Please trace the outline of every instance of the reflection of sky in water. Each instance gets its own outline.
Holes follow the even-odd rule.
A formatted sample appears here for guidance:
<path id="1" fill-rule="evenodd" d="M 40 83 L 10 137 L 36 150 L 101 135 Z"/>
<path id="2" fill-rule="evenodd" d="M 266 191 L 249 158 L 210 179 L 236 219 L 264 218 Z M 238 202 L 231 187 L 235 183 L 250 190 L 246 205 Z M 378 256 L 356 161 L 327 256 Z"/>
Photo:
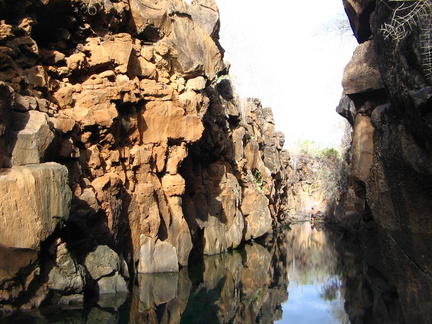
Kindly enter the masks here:
<path id="1" fill-rule="evenodd" d="M 290 247 L 288 253 L 289 257 L 288 270 L 289 285 L 288 290 L 289 294 L 288 301 L 282 304 L 283 318 L 276 323 L 347 323 L 348 321 L 346 314 L 343 308 L 344 300 L 341 294 L 341 282 L 339 278 L 336 274 L 337 254 L 334 245 L 327 238 L 326 231 L 316 230 L 312 230 L 309 222 L 292 225 L 287 237 L 287 241 Z"/>
<path id="2" fill-rule="evenodd" d="M 290 281 L 289 292 L 289 301 L 282 305 L 283 315 L 283 319 L 276 323 L 294 323 L 298 324 L 303 323 L 338 323 L 339 321 L 332 312 L 332 303 L 336 303 L 323 300 L 320 296 L 322 284 L 312 285 L 302 285 L 300 286 Z"/>

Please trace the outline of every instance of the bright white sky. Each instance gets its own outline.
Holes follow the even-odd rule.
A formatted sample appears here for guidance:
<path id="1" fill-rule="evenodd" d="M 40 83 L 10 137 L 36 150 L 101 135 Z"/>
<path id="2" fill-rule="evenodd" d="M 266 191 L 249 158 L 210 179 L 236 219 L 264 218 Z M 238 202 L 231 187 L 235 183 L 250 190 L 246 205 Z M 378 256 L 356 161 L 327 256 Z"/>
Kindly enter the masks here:
<path id="1" fill-rule="evenodd" d="M 351 32 L 343 34 L 327 29 L 334 23 L 346 18 L 343 8 L 342 0 L 310 0 L 306 1 L 266 0 L 216 0 L 220 11 L 221 21 L 220 43 L 225 50 L 225 60 L 231 63 L 230 72 L 237 92 L 241 98 L 248 97 L 260 98 L 264 107 L 271 107 L 275 116 L 276 129 L 285 133 L 287 149 L 298 140 L 307 139 L 324 146 L 339 146 L 343 134 L 344 120 L 334 111 L 340 100 L 342 89 L 341 84 L 343 69 L 350 59 L 357 43 Z"/>

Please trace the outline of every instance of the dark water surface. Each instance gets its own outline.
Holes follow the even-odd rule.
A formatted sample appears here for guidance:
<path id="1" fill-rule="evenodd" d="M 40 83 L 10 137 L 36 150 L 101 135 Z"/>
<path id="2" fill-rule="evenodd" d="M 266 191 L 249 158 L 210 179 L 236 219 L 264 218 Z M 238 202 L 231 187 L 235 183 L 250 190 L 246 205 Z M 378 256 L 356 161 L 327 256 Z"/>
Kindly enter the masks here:
<path id="1" fill-rule="evenodd" d="M 44 309 L 35 313 L 17 314 L 0 322 L 29 323 L 222 323 L 349 323 L 347 312 L 354 318 L 364 311 L 352 305 L 358 305 L 355 299 L 359 289 L 354 278 L 361 276 L 361 260 L 346 240 L 341 240 L 341 233 L 311 226 L 309 222 L 292 225 L 279 233 L 270 234 L 260 241 L 245 245 L 237 250 L 220 255 L 206 257 L 200 265 L 182 269 L 179 273 L 169 274 L 140 275 L 136 286 L 131 296 L 119 296 L 102 300 L 95 306 L 83 309 L 69 309 L 58 312 L 58 309 Z"/>

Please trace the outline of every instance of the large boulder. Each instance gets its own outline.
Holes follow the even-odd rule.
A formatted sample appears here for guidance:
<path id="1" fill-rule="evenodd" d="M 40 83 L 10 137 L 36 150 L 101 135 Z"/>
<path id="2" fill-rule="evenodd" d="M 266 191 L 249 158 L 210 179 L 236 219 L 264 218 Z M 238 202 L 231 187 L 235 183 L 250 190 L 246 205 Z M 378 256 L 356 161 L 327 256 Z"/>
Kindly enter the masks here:
<path id="1" fill-rule="evenodd" d="M 373 90 L 381 89 L 384 87 L 378 65 L 373 45 L 373 41 L 367 41 L 367 42 L 360 44 L 356 49 L 351 60 L 345 68 L 342 83 L 344 89 L 344 93 L 348 95 L 352 94 L 356 94 Z"/>
<path id="2" fill-rule="evenodd" d="M 128 287 L 126 282 L 120 273 L 121 272 L 120 259 L 117 253 L 116 253 L 106 245 L 98 245 L 95 250 L 88 253 L 84 260 L 84 264 L 91 277 L 95 282 L 99 295 L 115 294 L 120 293 L 128 293 Z"/>
<path id="3" fill-rule="evenodd" d="M 85 259 L 84 264 L 86 268 L 93 280 L 98 280 L 103 277 L 111 275 L 120 270 L 120 263 L 119 256 L 111 249 L 105 245 L 101 245 L 96 247 L 94 251 L 88 253 Z"/>
<path id="4" fill-rule="evenodd" d="M 39 250 L 41 243 L 54 232 L 58 225 L 67 220 L 69 216 L 72 193 L 68 183 L 68 172 L 66 167 L 52 162 L 41 164 L 35 164 L 24 166 L 15 166 L 9 169 L 2 169 L 0 176 L 0 197 L 0 213 L 2 220 L 0 227 L 0 244 L 4 246 Z"/>
<path id="5" fill-rule="evenodd" d="M 176 249 L 174 246 L 166 242 L 161 241 L 152 239 L 141 234 L 141 244 L 140 257 L 138 267 L 138 272 L 140 273 L 179 272 L 178 259 Z"/>
<path id="6" fill-rule="evenodd" d="M 132 0 L 130 4 L 133 19 L 137 32 L 141 38 L 152 41 L 164 39 L 164 47 L 168 49 L 159 53 L 163 56 L 170 55 L 173 61 L 174 69 L 189 78 L 204 75 L 210 79 L 214 79 L 217 73 L 223 69 L 222 55 L 220 47 L 217 42 L 219 21 L 219 14 L 216 5 L 214 1 L 198 1 L 189 6 L 182 2 L 169 0 L 159 1 L 152 1 Z"/>
<path id="7" fill-rule="evenodd" d="M 130 0 L 130 6 L 133 22 L 136 28 L 136 32 L 146 39 L 151 41 L 155 41 L 168 34 L 171 23 L 171 20 L 168 15 L 168 8 L 170 1 L 165 0 L 161 1 L 147 0 Z"/>
<path id="8" fill-rule="evenodd" d="M 173 49 L 174 63 L 174 67 L 183 74 L 192 77 L 199 75 L 205 75 L 211 80 L 215 78 L 217 73 L 223 69 L 222 55 L 217 45 L 211 37 L 200 28 L 194 25 L 192 20 L 184 19 L 176 19 L 173 23 L 173 31 L 167 39 L 167 41 Z"/>

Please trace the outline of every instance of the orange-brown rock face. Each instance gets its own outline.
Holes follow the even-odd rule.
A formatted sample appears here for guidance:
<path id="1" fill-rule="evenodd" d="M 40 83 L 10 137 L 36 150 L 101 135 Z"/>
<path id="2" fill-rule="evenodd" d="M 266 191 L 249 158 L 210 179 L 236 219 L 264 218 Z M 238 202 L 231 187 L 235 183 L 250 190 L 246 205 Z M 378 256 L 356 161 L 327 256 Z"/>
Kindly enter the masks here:
<path id="1" fill-rule="evenodd" d="M 0 166 L 24 173 L 14 166 L 55 162 L 67 167 L 73 205 L 66 215 L 43 215 L 48 221 L 41 223 L 42 241 L 49 237 L 49 242 L 43 245 L 41 255 L 50 254 L 50 264 L 40 264 L 40 282 L 48 277 L 63 278 L 60 288 L 48 280 L 37 294 L 47 297 L 50 289 L 62 295 L 62 288 L 71 286 L 60 274 L 77 272 L 78 287 L 63 293 L 82 293 L 86 268 L 81 261 L 96 251 L 115 250 L 122 265 L 105 277 L 92 280 L 86 285 L 124 285 L 120 276 L 127 278 L 137 272 L 170 272 L 188 264 L 192 249 L 201 253 L 215 254 L 236 246 L 243 241 L 261 236 L 282 220 L 284 211 L 286 163 L 282 161 L 283 136 L 277 134 L 270 108 L 263 109 L 257 100 L 239 101 L 233 93 L 230 82 L 224 78 L 228 71 L 223 61 L 223 51 L 218 43 L 219 15 L 215 1 L 199 0 L 190 5 L 178 0 L 150 1 L 146 0 L 44 1 L 6 1 L 0 2 Z M 36 266 L 33 258 L 29 258 L 32 265 L 23 276 L 29 276 Z M 4 300 L 13 304 L 19 289 Z M 57 185 L 47 177 L 39 186 Z M 27 305 L 37 306 L 43 301 L 42 297 Z M 30 247 L 40 250 L 34 237 Z M 63 222 L 53 222 L 51 217 L 60 217 Z M 29 181 L 22 173 L 17 178 Z M 65 263 L 74 266 L 65 270 Z"/>
<path id="2" fill-rule="evenodd" d="M 244 240 L 258 237 L 269 231 L 274 225 L 282 221 L 286 211 L 284 203 L 286 197 L 287 163 L 283 159 L 282 144 L 274 131 L 274 124 L 270 110 L 262 108 L 258 99 L 246 99 L 237 108 L 232 100 L 226 100 L 226 89 L 222 91 L 223 86 L 218 86 L 223 96 L 215 97 L 215 92 L 211 97 L 210 108 L 203 122 L 207 126 L 202 139 L 191 147 L 189 154 L 182 167 L 182 173 L 187 180 L 186 186 L 185 203 L 186 219 L 192 232 L 195 247 L 205 254 L 216 254 L 238 245 Z"/>

